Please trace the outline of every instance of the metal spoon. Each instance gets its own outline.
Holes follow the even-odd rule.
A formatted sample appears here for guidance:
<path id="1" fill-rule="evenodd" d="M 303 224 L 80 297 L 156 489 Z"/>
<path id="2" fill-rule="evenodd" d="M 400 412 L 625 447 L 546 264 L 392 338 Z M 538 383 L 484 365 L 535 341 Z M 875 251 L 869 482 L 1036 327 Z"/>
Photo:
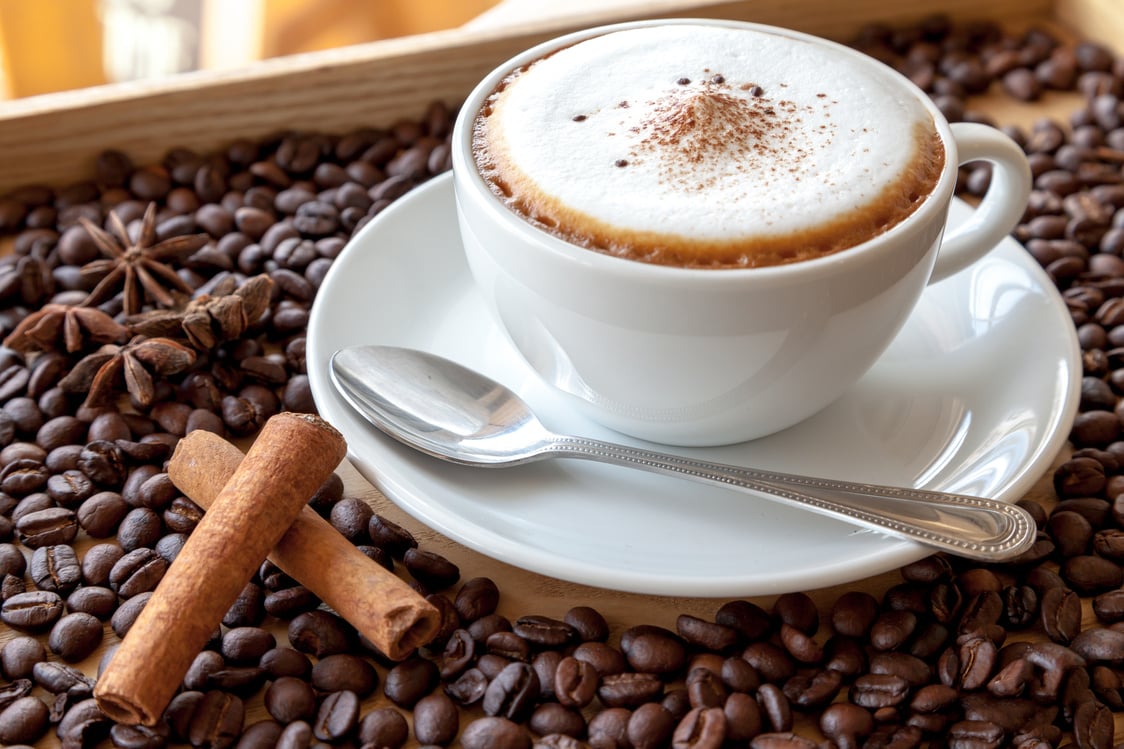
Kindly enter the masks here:
<path id="1" fill-rule="evenodd" d="M 474 466 L 512 466 L 548 458 L 565 457 L 587 459 L 663 473 L 750 492 L 968 558 L 989 561 L 1011 558 L 1028 549 L 1035 539 L 1035 525 L 1030 515 L 1017 506 L 989 499 L 917 489 L 891 487 L 792 475 L 701 461 L 585 438 L 554 434 L 546 429 L 523 400 L 503 385 L 457 363 L 420 350 L 370 345 L 345 348 L 334 353 L 329 367 L 336 388 L 357 411 L 386 434 L 426 454 L 459 464 Z"/>

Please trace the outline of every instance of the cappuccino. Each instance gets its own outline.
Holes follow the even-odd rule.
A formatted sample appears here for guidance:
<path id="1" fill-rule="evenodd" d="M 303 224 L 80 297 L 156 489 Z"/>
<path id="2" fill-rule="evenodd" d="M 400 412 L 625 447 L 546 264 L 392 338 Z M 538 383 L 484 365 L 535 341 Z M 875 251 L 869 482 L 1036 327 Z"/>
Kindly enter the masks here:
<path id="1" fill-rule="evenodd" d="M 479 173 L 506 205 L 526 220 L 578 246 L 637 261 L 690 268 L 740 268 L 778 265 L 820 257 L 857 245 L 897 225 L 925 201 L 942 173 L 946 152 L 931 115 L 920 100 L 903 92 L 875 62 L 841 54 L 833 48 L 757 30 L 690 24 L 668 24 L 614 31 L 568 46 L 512 71 L 484 102 L 473 122 L 473 156 Z"/>

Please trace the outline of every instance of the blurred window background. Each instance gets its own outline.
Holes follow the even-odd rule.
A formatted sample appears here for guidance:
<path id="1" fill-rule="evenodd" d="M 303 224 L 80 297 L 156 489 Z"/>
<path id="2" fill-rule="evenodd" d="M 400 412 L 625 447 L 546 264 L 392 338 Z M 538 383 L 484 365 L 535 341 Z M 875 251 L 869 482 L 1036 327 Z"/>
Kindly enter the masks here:
<path id="1" fill-rule="evenodd" d="M 0 98 L 14 98 L 116 82 L 142 80 L 198 69 L 217 70 L 235 68 L 260 59 L 326 49 L 460 26 L 496 4 L 499 0 L 0 0 Z"/>

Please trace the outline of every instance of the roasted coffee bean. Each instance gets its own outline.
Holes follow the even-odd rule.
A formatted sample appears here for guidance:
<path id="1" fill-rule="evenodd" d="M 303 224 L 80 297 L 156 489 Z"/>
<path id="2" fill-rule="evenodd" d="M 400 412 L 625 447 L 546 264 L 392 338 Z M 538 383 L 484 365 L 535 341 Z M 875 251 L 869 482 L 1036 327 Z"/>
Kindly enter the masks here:
<path id="1" fill-rule="evenodd" d="M 855 591 L 844 593 L 836 599 L 831 611 L 831 621 L 833 630 L 837 633 L 849 637 L 860 638 L 866 636 L 878 615 L 879 606 L 877 600 L 869 593 Z"/>
<path id="2" fill-rule="evenodd" d="M 370 506 L 365 502 L 357 498 L 349 497 L 340 500 L 331 507 L 329 515 L 331 525 L 353 543 L 365 543 L 370 537 L 368 530 L 370 521 L 374 513 Z"/>
<path id="3" fill-rule="evenodd" d="M 314 738 L 312 726 L 304 720 L 291 723 L 284 727 L 276 743 L 277 749 L 307 749 L 313 745 Z"/>
<path id="4" fill-rule="evenodd" d="M 303 613 L 314 612 L 320 604 L 319 598 L 311 591 L 301 585 L 267 593 L 263 602 L 263 607 L 268 614 L 281 619 L 294 619 Z"/>
<path id="5" fill-rule="evenodd" d="M 442 590 L 451 586 L 456 583 L 460 576 L 459 568 L 446 558 L 436 553 L 415 548 L 409 548 L 404 551 L 403 560 L 407 570 L 413 577 L 430 591 Z"/>
<path id="6" fill-rule="evenodd" d="M 71 612 L 79 612 L 91 615 L 101 621 L 107 621 L 116 609 L 117 605 L 117 595 L 107 587 L 85 585 L 76 589 L 66 600 L 66 609 Z"/>
<path id="7" fill-rule="evenodd" d="M 72 663 L 81 661 L 92 654 L 102 641 L 103 631 L 102 622 L 93 615 L 79 612 L 71 612 L 61 617 L 51 629 L 48 641 L 51 651 L 66 661 Z"/>
<path id="8" fill-rule="evenodd" d="M 455 703 L 443 693 L 438 692 L 422 698 L 414 707 L 414 731 L 417 739 L 421 744 L 449 745 L 456 736 L 460 726 L 459 712 Z"/>
<path id="9" fill-rule="evenodd" d="M 1113 714 L 1109 708 L 1095 700 L 1089 700 L 1079 705 L 1076 710 L 1073 721 L 1073 731 L 1078 747 L 1110 747 L 1114 745 L 1115 731 Z"/>
<path id="10" fill-rule="evenodd" d="M 0 620 L 15 629 L 34 632 L 48 629 L 62 616 L 64 605 L 62 599 L 56 592 L 45 590 L 37 590 L 18 594 L 6 599 L 0 607 Z"/>
<path id="11" fill-rule="evenodd" d="M 0 688 L 0 712 L 13 702 L 30 694 L 34 686 L 30 680 L 26 679 L 18 679 Z"/>
<path id="12" fill-rule="evenodd" d="M 271 682 L 264 694 L 264 705 L 269 715 L 279 722 L 285 724 L 300 720 L 311 720 L 316 714 L 317 706 L 315 693 L 310 685 L 301 679 L 291 676 L 281 676 Z"/>
<path id="13" fill-rule="evenodd" d="M 262 587 L 253 582 L 246 584 L 222 619 L 222 624 L 232 629 L 242 627 L 256 627 L 261 624 L 265 616 L 264 603 L 264 592 Z M 158 541 L 156 552 L 166 559 L 167 558 Z M 176 538 L 172 536 L 163 538 Z"/>
<path id="14" fill-rule="evenodd" d="M 470 622 L 495 612 L 499 599 L 499 590 L 494 581 L 485 577 L 476 577 L 465 581 L 454 598 L 454 605 L 457 612 L 463 621 Z"/>
<path id="15" fill-rule="evenodd" d="M 816 604 L 806 593 L 786 593 L 778 597 L 774 603 L 772 613 L 774 618 L 810 636 L 816 633 L 819 623 L 819 615 Z"/>
<path id="16" fill-rule="evenodd" d="M 113 535 L 119 524 L 129 510 L 129 506 L 118 493 L 106 491 L 94 494 L 82 502 L 75 513 L 78 524 L 92 537 L 97 538 L 106 538 Z"/>
<path id="17" fill-rule="evenodd" d="M 83 690 L 88 694 L 93 688 L 95 681 L 74 667 L 52 661 L 45 661 L 34 665 L 32 675 L 36 684 L 52 694 L 68 693 Z"/>
<path id="18" fill-rule="evenodd" d="M 757 692 L 756 698 L 766 719 L 766 724 L 774 731 L 787 731 L 791 729 L 793 724 L 793 718 L 790 703 L 779 686 L 767 683 L 762 685 Z"/>
<path id="19" fill-rule="evenodd" d="M 55 417 L 44 423 L 42 427 L 37 431 L 35 442 L 44 450 L 48 452 L 63 445 L 83 442 L 88 428 L 86 423 L 71 415 Z"/>
<path id="20" fill-rule="evenodd" d="M 78 521 L 74 511 L 61 507 L 53 507 L 28 513 L 19 518 L 15 525 L 16 536 L 24 546 L 33 549 L 49 546 L 70 544 L 76 538 L 78 531 Z"/>
<path id="21" fill-rule="evenodd" d="M 236 665 L 245 665 L 253 663 L 258 663 L 263 655 L 276 646 L 276 639 L 274 635 L 266 630 L 252 626 L 230 628 L 222 635 L 221 654 L 227 662 Z"/>
<path id="22" fill-rule="evenodd" d="M 454 678 L 468 668 L 476 658 L 476 643 L 467 630 L 459 629 L 453 631 L 447 640 L 442 655 L 440 667 L 440 677 L 447 679 Z"/>
<path id="23" fill-rule="evenodd" d="M 483 698 L 489 681 L 485 674 L 478 668 L 473 667 L 466 670 L 457 677 L 454 681 L 446 683 L 444 688 L 447 694 L 460 704 L 466 706 L 475 704 Z"/>
<path id="24" fill-rule="evenodd" d="M 1055 470 L 1053 478 L 1055 490 L 1060 497 L 1096 496 L 1104 487 L 1106 480 L 1104 466 L 1093 458 L 1075 458 L 1064 463 Z"/>
<path id="25" fill-rule="evenodd" d="M 1124 590 L 1115 590 L 1096 596 L 1092 602 L 1092 610 L 1099 621 L 1110 624 L 1124 619 Z"/>
<path id="26" fill-rule="evenodd" d="M 738 633 L 734 629 L 712 622 L 708 622 L 700 618 L 683 614 L 676 619 L 676 631 L 687 644 L 716 652 L 726 652 L 731 650 L 739 644 Z"/>
<path id="27" fill-rule="evenodd" d="M 906 610 L 893 610 L 882 613 L 873 623 L 869 634 L 870 642 L 876 649 L 886 651 L 899 649 L 912 636 L 918 625 L 918 618 L 916 613 Z"/>
<path id="28" fill-rule="evenodd" d="M 409 735 L 409 726 L 403 714 L 394 708 L 384 707 L 375 709 L 364 715 L 358 727 L 357 738 L 360 744 L 364 746 L 386 747 L 388 749 L 397 749 L 405 744 Z"/>
<path id="29" fill-rule="evenodd" d="M 974 720 L 966 720 L 955 723 L 948 729 L 949 739 L 953 746 L 972 746 L 997 748 L 1003 745 L 1005 734 L 1002 728 L 990 722 Z"/>
<path id="30" fill-rule="evenodd" d="M 924 660 L 905 653 L 894 652 L 890 653 L 876 653 L 870 656 L 869 669 L 870 674 L 893 675 L 905 679 L 912 688 L 919 688 L 930 682 L 933 676 L 933 670 Z"/>
<path id="31" fill-rule="evenodd" d="M 548 701 L 556 699 L 555 690 L 555 678 L 559 665 L 564 657 L 561 651 L 554 650 L 546 650 L 538 653 L 531 659 L 531 665 L 539 679 L 540 687 L 540 699 Z"/>
<path id="32" fill-rule="evenodd" d="M 1124 531 L 1110 528 L 1097 531 L 1093 537 L 1093 550 L 1096 555 L 1110 559 L 1118 563 L 1124 560 Z"/>
<path id="33" fill-rule="evenodd" d="M 6 575 L 10 574 L 18 577 L 22 577 L 26 570 L 27 566 L 26 558 L 16 545 L 8 543 L 0 543 L 0 574 Z"/>
<path id="34" fill-rule="evenodd" d="M 631 668 L 638 672 L 657 674 L 670 674 L 681 670 L 686 664 L 686 649 L 681 639 L 672 632 L 656 627 L 632 627 L 621 635 L 621 648 Z"/>
<path id="35" fill-rule="evenodd" d="M 715 622 L 739 632 L 747 640 L 752 641 L 760 639 L 770 631 L 774 625 L 771 615 L 759 606 L 751 602 L 740 600 L 725 602 L 715 613 Z"/>
<path id="36" fill-rule="evenodd" d="M 5 575 L 0 581 L 0 602 L 18 594 L 26 592 L 27 588 L 26 582 L 24 578 L 11 575 Z"/>
<path id="37" fill-rule="evenodd" d="M 1092 541 L 1093 528 L 1087 519 L 1078 513 L 1066 511 L 1055 511 L 1050 515 L 1045 528 L 1055 543 L 1055 547 L 1061 556 L 1067 558 L 1087 553 Z"/>
<path id="38" fill-rule="evenodd" d="M 694 708 L 683 717 L 676 726 L 672 738 L 672 745 L 676 747 L 683 747 L 691 749 L 717 749 L 724 744 L 727 733 L 726 718 L 721 708 Z"/>
<path id="39" fill-rule="evenodd" d="M 311 673 L 312 663 L 305 655 L 291 648 L 285 647 L 278 647 L 264 653 L 259 662 L 259 666 L 266 670 L 270 676 L 276 679 L 285 676 L 291 676 L 306 680 Z"/>
<path id="40" fill-rule="evenodd" d="M 120 749 L 160 749 L 167 745 L 170 735 L 170 730 L 166 724 L 159 723 L 152 727 L 141 725 L 113 724 L 110 729 L 110 738 L 114 746 Z"/>
<path id="41" fill-rule="evenodd" d="M 292 646 L 299 651 L 321 658 L 330 655 L 347 652 L 352 642 L 352 631 L 342 619 L 331 613 L 319 609 L 302 613 L 293 618 L 288 627 L 288 638 Z"/>
<path id="42" fill-rule="evenodd" d="M 1091 555 L 1079 555 L 1066 560 L 1061 567 L 1061 575 L 1075 591 L 1083 595 L 1093 595 L 1119 587 L 1124 580 L 1124 572 L 1114 561 Z"/>
<path id="43" fill-rule="evenodd" d="M 567 707 L 583 708 L 589 704 L 598 693 L 600 678 L 597 671 L 592 664 L 573 657 L 565 657 L 559 662 L 554 674 L 553 693 L 558 702 Z"/>
<path id="44" fill-rule="evenodd" d="M 346 691 L 353 692 L 361 699 L 371 694 L 378 685 L 378 674 L 372 665 L 359 656 L 347 653 L 328 655 L 320 660 L 313 666 L 311 673 L 311 684 L 321 692 L 331 692 Z"/>
<path id="45" fill-rule="evenodd" d="M 664 691 L 663 682 L 657 674 L 625 672 L 602 677 L 597 689 L 597 695 L 602 704 L 611 707 L 619 707 L 634 708 L 643 703 L 657 700 Z"/>
<path id="46" fill-rule="evenodd" d="M 124 554 L 110 570 L 109 579 L 109 587 L 116 591 L 121 598 L 125 599 L 153 590 L 163 577 L 168 568 L 168 562 L 151 548 L 141 547 Z"/>
<path id="47" fill-rule="evenodd" d="M 461 734 L 460 740 L 463 749 L 531 749 L 532 743 L 530 735 L 517 723 L 502 717 L 489 716 L 476 719 L 467 724 Z"/>
<path id="48" fill-rule="evenodd" d="M 160 516 L 150 509 L 145 507 L 139 507 L 128 511 L 117 528 L 117 541 L 125 552 L 131 552 L 144 547 L 152 547 L 161 538 L 163 527 Z"/>
<path id="49" fill-rule="evenodd" d="M 82 582 L 82 571 L 76 554 L 70 545 L 61 544 L 36 548 L 31 557 L 28 570 L 31 577 L 40 590 L 55 592 L 61 595 L 67 595 Z"/>
<path id="50" fill-rule="evenodd" d="M 337 742 L 352 733 L 358 723 L 360 707 L 359 698 L 353 693 L 345 690 L 327 695 L 321 703 L 313 725 L 313 735 L 322 741 L 331 742 Z"/>
<path id="51" fill-rule="evenodd" d="M 1002 621 L 1008 626 L 1016 629 L 1024 627 L 1033 621 L 1039 610 L 1039 597 L 1034 588 L 1028 585 L 1014 585 L 1004 588 L 1001 594 L 1004 605 Z"/>
<path id="52" fill-rule="evenodd" d="M 94 699 L 84 699 L 71 707 L 62 718 L 57 727 L 56 732 L 62 746 L 70 747 L 93 746 L 108 735 L 111 725 L 110 721 L 97 705 Z"/>
<path id="53" fill-rule="evenodd" d="M 407 550 L 417 547 L 417 541 L 409 531 L 377 513 L 371 517 L 368 527 L 368 532 L 372 543 L 384 549 L 397 559 L 403 559 Z"/>
<path id="54" fill-rule="evenodd" d="M 820 708 L 833 701 L 842 689 L 844 676 L 838 671 L 831 669 L 822 669 L 814 672 L 799 672 L 784 684 L 782 690 L 789 702 L 798 708 L 805 709 Z"/>
<path id="55" fill-rule="evenodd" d="M 17 635 L 6 642 L 0 649 L 0 674 L 10 681 L 25 680 L 31 677 L 35 664 L 46 660 L 47 654 L 45 649 L 38 639 L 25 635 Z"/>
<path id="56" fill-rule="evenodd" d="M 0 743 L 9 746 L 23 744 L 35 744 L 44 734 L 48 726 L 49 708 L 36 696 L 26 696 L 12 702 L 0 712 Z"/>
<path id="57" fill-rule="evenodd" d="M 226 667 L 225 661 L 219 652 L 212 650 L 203 650 L 195 656 L 183 679 L 184 688 L 191 690 L 202 690 L 211 685 L 211 676 Z"/>
<path id="58" fill-rule="evenodd" d="M 626 659 L 620 651 L 600 641 L 589 641 L 579 645 L 572 651 L 572 655 L 575 659 L 591 664 L 601 677 L 624 672 L 628 666 Z"/>
<path id="59" fill-rule="evenodd" d="M 839 702 L 831 705 L 822 712 L 819 721 L 819 726 L 824 735 L 835 742 L 841 749 L 849 749 L 860 746 L 863 740 L 874 731 L 874 721 L 869 711 L 855 705 L 843 702 Z"/>
<path id="60" fill-rule="evenodd" d="M 973 632 L 958 637 L 956 643 L 959 671 L 955 676 L 957 684 L 966 690 L 972 691 L 984 686 L 992 674 L 997 658 L 997 648 L 991 639 L 979 633 Z"/>
<path id="61" fill-rule="evenodd" d="M 862 707 L 870 709 L 876 709 L 899 705 L 908 696 L 909 682 L 900 676 L 889 674 L 870 674 L 862 676 L 855 680 L 849 691 L 849 696 L 852 702 Z"/>
<path id="62" fill-rule="evenodd" d="M 151 596 L 152 592 L 144 592 L 122 602 L 110 619 L 111 628 L 118 638 L 123 638 L 135 622 L 141 611 Z"/>
<path id="63" fill-rule="evenodd" d="M 24 516 L 28 514 L 57 506 L 55 502 L 46 494 L 41 492 L 37 492 L 28 495 L 19 500 L 17 504 L 12 509 L 8 517 L 12 523 L 18 523 Z"/>
<path id="64" fill-rule="evenodd" d="M 1085 630 L 1077 635 L 1070 644 L 1072 651 L 1089 662 L 1104 662 L 1117 664 L 1124 663 L 1124 633 L 1116 630 L 1095 628 Z"/>
<path id="65" fill-rule="evenodd" d="M 723 683 L 730 691 L 737 692 L 750 693 L 758 688 L 762 682 L 760 674 L 742 658 L 737 656 L 733 656 L 724 660 L 721 667 L 720 674 Z"/>
<path id="66" fill-rule="evenodd" d="M 163 525 L 167 530 L 177 533 L 190 534 L 198 524 L 203 516 L 203 509 L 190 500 L 184 497 L 176 497 L 162 513 Z"/>
<path id="67" fill-rule="evenodd" d="M 565 622 L 542 616 L 531 615 L 518 618 L 513 623 L 513 632 L 520 637 L 535 645 L 543 647 L 561 647 L 567 645 L 576 638 L 576 632 Z"/>
<path id="68" fill-rule="evenodd" d="M 0 474 L 0 490 L 13 496 L 21 497 L 34 492 L 43 491 L 52 475 L 40 459 L 23 458 L 12 461 L 6 464 Z"/>
<path id="69" fill-rule="evenodd" d="M 419 657 L 411 657 L 397 664 L 388 671 L 384 683 L 384 694 L 398 707 L 411 708 L 424 696 L 430 693 L 439 682 L 440 676 L 437 666 L 430 661 Z"/>
<path id="70" fill-rule="evenodd" d="M 193 746 L 230 746 L 235 742 L 242 729 L 245 716 L 245 709 L 242 700 L 235 695 L 216 690 L 206 692 L 195 708 L 187 732 L 187 738 Z"/>
<path id="71" fill-rule="evenodd" d="M 79 457 L 78 466 L 81 472 L 101 488 L 115 490 L 122 487 L 128 473 L 123 454 L 115 441 L 105 440 L 92 440 L 84 447 Z"/>
<path id="72" fill-rule="evenodd" d="M 1043 595 L 1040 608 L 1040 618 L 1044 631 L 1051 640 L 1063 644 L 1068 644 L 1081 631 L 1081 599 L 1070 589 L 1062 587 L 1048 589 Z"/>
<path id="73" fill-rule="evenodd" d="M 501 656 L 508 660 L 530 661 L 531 653 L 531 646 L 529 642 L 513 632 L 500 631 L 489 635 L 484 644 L 484 649 L 487 653 Z"/>
<path id="74" fill-rule="evenodd" d="M 481 706 L 487 715 L 504 717 L 519 723 L 528 717 L 541 691 L 537 675 L 529 664 L 516 662 L 508 665 L 488 684 Z"/>
<path id="75" fill-rule="evenodd" d="M 773 683 L 783 683 L 795 673 L 795 664 L 787 652 L 768 641 L 750 643 L 742 653 L 742 658 L 750 664 L 760 675 L 765 681 Z"/>
<path id="76" fill-rule="evenodd" d="M 722 707 L 726 720 L 726 737 L 731 742 L 740 742 L 747 741 L 761 733 L 763 726 L 763 716 L 758 702 L 751 696 L 745 693 L 736 692 L 729 695 Z"/>
<path id="77" fill-rule="evenodd" d="M 994 585 L 990 585 L 987 589 L 974 593 L 967 601 L 962 612 L 957 630 L 961 633 L 986 630 L 999 622 L 1003 614 L 1004 606 L 1003 601 L 999 593 L 998 580 Z"/>
<path id="78" fill-rule="evenodd" d="M 786 623 L 781 626 L 780 636 L 781 641 L 787 651 L 794 659 L 803 664 L 815 664 L 821 662 L 824 656 L 824 650 L 813 638 L 797 628 Z"/>
<path id="79" fill-rule="evenodd" d="M 111 570 L 124 554 L 124 550 L 115 543 L 102 543 L 91 546 L 86 552 L 81 564 L 82 576 L 85 583 L 89 585 L 103 585 L 108 583 Z"/>

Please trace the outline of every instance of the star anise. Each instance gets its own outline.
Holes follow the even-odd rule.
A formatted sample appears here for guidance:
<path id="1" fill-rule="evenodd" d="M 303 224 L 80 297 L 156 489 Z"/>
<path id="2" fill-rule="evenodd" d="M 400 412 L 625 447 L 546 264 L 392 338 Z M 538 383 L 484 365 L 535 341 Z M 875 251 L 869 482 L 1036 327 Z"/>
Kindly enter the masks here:
<path id="1" fill-rule="evenodd" d="M 88 393 L 84 404 L 90 408 L 112 404 L 123 388 L 143 407 L 150 406 L 155 396 L 155 378 L 181 373 L 191 367 L 196 359 L 196 352 L 178 342 L 167 338 L 136 336 L 124 345 L 107 344 L 80 360 L 58 384 L 67 393 Z"/>
<path id="2" fill-rule="evenodd" d="M 138 238 L 134 242 L 116 212 L 109 212 L 111 234 L 84 217 L 80 220 L 104 258 L 92 261 L 81 268 L 82 275 L 101 279 L 84 302 L 89 306 L 97 305 L 122 292 L 124 296 L 124 310 L 127 315 L 139 313 L 144 305 L 146 294 L 159 307 L 173 307 L 177 302 L 177 294 L 190 295 L 192 290 L 167 263 L 171 261 L 182 261 L 206 244 L 209 238 L 204 234 L 175 236 L 156 243 L 156 204 L 150 203 L 143 216 Z"/>
<path id="3" fill-rule="evenodd" d="M 268 307 L 273 283 L 269 276 L 263 274 L 250 278 L 239 287 L 234 276 L 228 276 L 213 288 L 211 294 L 203 294 L 174 309 L 150 311 L 127 318 L 127 323 L 133 332 L 145 335 L 170 337 L 184 334 L 192 346 L 201 351 L 208 351 L 221 343 L 239 338 L 249 326 L 258 321 Z"/>
<path id="4" fill-rule="evenodd" d="M 129 331 L 107 314 L 97 308 L 49 303 L 23 319 L 3 341 L 4 346 L 23 352 L 64 350 L 69 353 L 80 351 L 90 343 L 104 344 L 124 342 Z"/>

